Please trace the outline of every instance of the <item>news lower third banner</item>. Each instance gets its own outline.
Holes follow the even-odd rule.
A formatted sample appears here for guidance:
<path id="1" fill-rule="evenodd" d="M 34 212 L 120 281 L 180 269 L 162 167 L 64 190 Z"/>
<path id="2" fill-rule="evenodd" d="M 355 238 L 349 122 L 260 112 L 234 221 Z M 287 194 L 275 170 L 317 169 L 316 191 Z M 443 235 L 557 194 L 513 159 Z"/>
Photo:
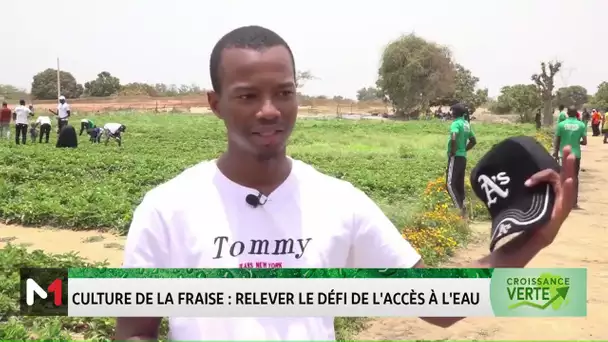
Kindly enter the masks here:
<path id="1" fill-rule="evenodd" d="M 81 268 L 62 270 L 29 269 L 21 271 L 21 315 L 63 315 L 79 317 L 297 317 L 321 316 L 378 317 L 578 317 L 587 315 L 587 269 L 329 269 L 112 269 Z"/>

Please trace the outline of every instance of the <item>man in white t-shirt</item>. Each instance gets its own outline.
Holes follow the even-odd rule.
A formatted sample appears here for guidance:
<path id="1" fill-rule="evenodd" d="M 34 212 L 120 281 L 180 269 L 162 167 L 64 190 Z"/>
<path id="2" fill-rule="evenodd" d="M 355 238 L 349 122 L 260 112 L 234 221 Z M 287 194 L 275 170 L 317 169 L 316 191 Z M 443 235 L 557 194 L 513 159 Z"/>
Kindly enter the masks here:
<path id="1" fill-rule="evenodd" d="M 40 126 L 39 143 L 43 143 L 42 142 L 44 136 L 45 143 L 49 143 L 49 137 L 52 125 L 51 124 L 51 119 L 47 116 L 39 116 L 36 121 L 36 125 Z"/>
<path id="2" fill-rule="evenodd" d="M 57 116 L 58 124 L 58 128 L 57 132 L 59 133 L 64 126 L 68 124 L 68 120 L 71 114 L 71 110 L 69 105 L 66 101 L 65 95 L 64 97 L 63 95 L 59 97 L 59 103 L 57 107 L 57 111 L 52 111 L 54 110 L 49 109 L 50 112 Z"/>
<path id="3" fill-rule="evenodd" d="M 216 160 L 201 162 L 147 193 L 134 213 L 126 244 L 123 267 L 132 268 L 227 268 L 252 267 L 256 264 L 287 268 L 401 268 L 424 267 L 424 263 L 414 248 L 406 241 L 377 205 L 364 193 L 349 183 L 323 174 L 306 163 L 286 157 L 286 145 L 295 123 L 298 109 L 294 59 L 288 44 L 274 32 L 258 26 L 238 28 L 220 39 L 211 53 L 210 72 L 214 92 L 208 92 L 208 101 L 214 113 L 226 124 L 228 142 L 227 151 Z M 333 317 L 278 317 L 274 318 L 170 317 L 170 340 L 335 340 Z M 563 183 L 556 171 L 546 170 L 534 176 L 530 183 L 551 182 L 556 190 L 556 203 L 551 221 L 533 234 L 520 235 L 490 255 L 473 263 L 468 267 L 523 267 L 542 249 L 552 242 L 571 208 L 573 160 L 568 158 Z M 115 340 L 157 340 L 160 318 L 118 318 Z M 424 318 L 427 322 L 444 327 L 454 324 L 460 318 Z"/>
<path id="4" fill-rule="evenodd" d="M 121 146 L 122 142 L 122 133 L 126 131 L 126 126 L 118 123 L 108 123 L 104 125 L 104 132 L 106 137 L 105 144 L 107 145 L 109 141 L 110 137 L 111 138 L 117 141 L 119 146 Z"/>
<path id="5" fill-rule="evenodd" d="M 20 136 L 22 144 L 26 144 L 28 128 L 29 121 L 29 117 L 33 115 L 32 111 L 25 105 L 25 100 L 20 100 L 19 105 L 14 109 L 13 113 L 13 117 L 15 121 L 16 132 L 15 139 L 17 145 L 21 144 L 20 143 Z"/>

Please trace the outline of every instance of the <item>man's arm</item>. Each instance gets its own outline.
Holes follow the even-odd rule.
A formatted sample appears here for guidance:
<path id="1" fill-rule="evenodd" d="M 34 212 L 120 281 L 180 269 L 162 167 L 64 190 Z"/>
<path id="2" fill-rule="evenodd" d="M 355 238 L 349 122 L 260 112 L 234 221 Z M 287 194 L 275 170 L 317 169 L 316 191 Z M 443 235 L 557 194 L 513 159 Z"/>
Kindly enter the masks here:
<path id="1" fill-rule="evenodd" d="M 553 156 L 554 158 L 558 158 L 559 156 L 559 150 L 561 143 L 561 125 L 558 124 L 558 125 L 555 131 L 555 135 L 553 143 Z"/>
<path id="2" fill-rule="evenodd" d="M 469 139 L 466 147 L 466 151 L 468 151 L 472 149 L 477 143 L 475 135 L 472 129 L 471 130 L 469 135 Z"/>
<path id="3" fill-rule="evenodd" d="M 575 159 L 570 147 L 565 147 L 563 153 L 563 164 L 561 170 L 561 175 L 553 170 L 548 169 L 539 172 L 526 181 L 525 185 L 530 187 L 543 183 L 551 183 L 555 196 L 555 202 L 550 221 L 545 226 L 541 227 L 533 232 L 520 234 L 490 254 L 466 266 L 470 268 L 523 268 L 544 248 L 552 243 L 573 206 L 575 194 L 574 186 L 575 166 Z M 355 231 L 348 267 L 363 268 L 404 268 L 409 267 L 422 268 L 426 267 L 419 255 L 407 241 L 401 236 L 396 228 L 375 203 L 360 191 L 352 196 L 354 202 L 350 204 L 354 211 L 353 224 Z M 420 317 L 427 322 L 442 327 L 448 327 L 461 320 L 463 317 Z"/>
<path id="4" fill-rule="evenodd" d="M 538 184 L 551 183 L 555 196 L 555 204 L 549 223 L 535 231 L 521 234 L 508 242 L 490 254 L 466 266 L 468 268 L 523 268 L 543 249 L 552 243 L 571 210 L 574 202 L 575 192 L 574 182 L 575 172 L 575 157 L 571 152 L 571 147 L 565 147 L 563 153 L 563 162 L 561 174 L 549 169 L 543 170 L 534 175 L 525 182 L 526 186 L 532 187 Z M 432 324 L 442 327 L 448 327 L 464 318 L 450 317 L 442 318 L 430 317 L 422 319 Z M 425 267 L 423 261 L 419 261 L 414 267 L 421 268 Z"/>
<path id="5" fill-rule="evenodd" d="M 52 110 L 53 109 L 48 109 L 48 111 L 54 115 L 58 115 L 57 112 Z"/>
<path id="6" fill-rule="evenodd" d="M 461 131 L 457 123 L 453 122 L 450 127 L 450 156 L 454 156 L 456 152 L 457 148 L 456 139 L 457 141 L 458 134 L 461 134 Z"/>
<path id="7" fill-rule="evenodd" d="M 166 229 L 157 211 L 148 198 L 144 198 L 142 202 L 135 210 L 125 246 L 123 267 L 128 268 L 161 268 L 166 267 L 165 260 L 168 260 L 169 254 L 169 249 L 166 236 Z M 114 340 L 147 340 L 149 341 L 158 340 L 159 329 L 162 318 L 148 317 L 118 317 L 116 325 L 116 332 Z"/>
<path id="8" fill-rule="evenodd" d="M 582 124 L 581 127 L 582 135 L 580 144 L 583 145 L 587 145 L 587 129 L 586 125 Z M 603 126 L 603 121 L 602 123 L 602 128 Z"/>

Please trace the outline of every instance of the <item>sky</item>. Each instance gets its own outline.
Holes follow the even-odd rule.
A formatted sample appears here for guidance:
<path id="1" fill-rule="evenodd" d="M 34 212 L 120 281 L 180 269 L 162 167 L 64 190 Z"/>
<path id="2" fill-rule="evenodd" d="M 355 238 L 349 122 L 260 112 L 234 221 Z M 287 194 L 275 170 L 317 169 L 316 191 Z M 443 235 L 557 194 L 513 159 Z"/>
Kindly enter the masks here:
<path id="1" fill-rule="evenodd" d="M 403 34 L 414 33 L 426 39 L 450 47 L 456 61 L 472 71 L 480 79 L 479 86 L 489 88 L 490 96 L 497 96 L 504 85 L 530 82 L 530 75 L 538 71 L 540 61 L 560 59 L 564 64 L 563 71 L 556 79 L 557 86 L 582 85 L 592 94 L 601 82 L 608 79 L 608 46 L 600 43 L 608 34 L 608 25 L 603 19 L 608 11 L 608 0 L 389 0 L 363 1 L 327 0 L 220 0 L 114 0 L 94 1 L 72 0 L 2 0 L 2 21 L 0 28 L 0 83 L 14 85 L 29 90 L 33 75 L 47 68 L 55 68 L 58 57 L 61 69 L 72 73 L 80 84 L 93 79 L 100 71 L 108 71 L 123 83 L 136 82 L 179 84 L 195 84 L 210 89 L 209 66 L 210 52 L 219 38 L 233 29 L 247 25 L 259 25 L 274 30 L 286 40 L 293 50 L 297 69 L 311 71 L 318 79 L 307 83 L 302 92 L 312 95 L 355 97 L 358 89 L 375 84 L 381 53 L 388 43 Z"/>

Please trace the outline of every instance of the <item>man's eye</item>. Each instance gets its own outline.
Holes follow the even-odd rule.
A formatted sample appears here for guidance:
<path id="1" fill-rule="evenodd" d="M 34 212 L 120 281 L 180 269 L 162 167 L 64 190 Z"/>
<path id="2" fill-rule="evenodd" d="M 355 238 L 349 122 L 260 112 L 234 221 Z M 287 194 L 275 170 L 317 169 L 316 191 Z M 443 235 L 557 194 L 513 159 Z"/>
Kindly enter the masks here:
<path id="1" fill-rule="evenodd" d="M 283 96 L 289 96 L 293 95 L 294 92 L 290 90 L 284 90 L 286 91 L 281 91 L 280 95 Z"/>
<path id="2" fill-rule="evenodd" d="M 253 94 L 241 94 L 243 95 L 239 95 L 238 98 L 241 99 L 246 100 L 255 98 L 255 95 Z"/>

